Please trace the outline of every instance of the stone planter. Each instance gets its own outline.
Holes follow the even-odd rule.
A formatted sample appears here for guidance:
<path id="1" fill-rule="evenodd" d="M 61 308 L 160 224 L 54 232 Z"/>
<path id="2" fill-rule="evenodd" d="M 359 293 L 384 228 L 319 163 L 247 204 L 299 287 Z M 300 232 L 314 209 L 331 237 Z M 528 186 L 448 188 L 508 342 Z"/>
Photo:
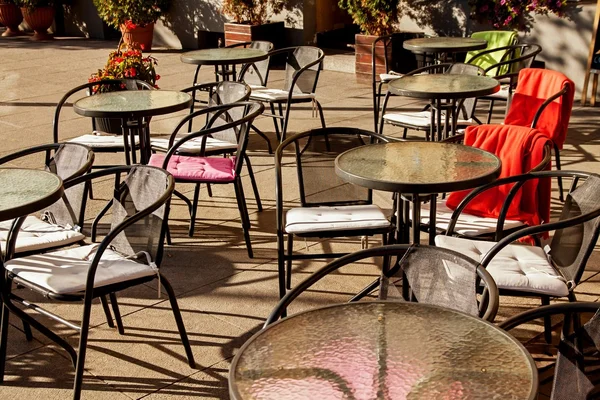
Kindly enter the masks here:
<path id="1" fill-rule="evenodd" d="M 151 23 L 144 26 L 138 26 L 132 29 L 126 27 L 126 25 L 124 24 L 120 26 L 124 43 L 128 44 L 130 47 L 139 49 L 143 51 L 147 51 L 151 50 L 154 30 L 154 23 Z"/>
<path id="2" fill-rule="evenodd" d="M 283 21 L 278 22 L 271 22 L 260 25 L 255 25 L 232 23 L 224 23 L 225 39 L 225 45 L 228 46 L 238 43 L 247 42 L 255 40 L 262 40 L 272 42 L 274 45 L 274 49 L 284 48 L 285 42 L 285 26 Z"/>
<path id="3" fill-rule="evenodd" d="M 17 5 L 11 4 L 0 4 L 0 24 L 4 25 L 8 29 L 1 35 L 7 37 L 18 36 L 23 34 L 19 29 L 19 24 L 23 21 L 23 17 L 21 11 Z"/>
<path id="4" fill-rule="evenodd" d="M 48 28 L 51 27 L 54 20 L 55 10 L 53 7 L 40 7 L 32 10 L 23 7 L 21 10 L 24 20 L 34 31 L 34 36 L 30 39 L 35 40 L 49 40 L 54 39 L 52 35 L 48 33 Z"/>

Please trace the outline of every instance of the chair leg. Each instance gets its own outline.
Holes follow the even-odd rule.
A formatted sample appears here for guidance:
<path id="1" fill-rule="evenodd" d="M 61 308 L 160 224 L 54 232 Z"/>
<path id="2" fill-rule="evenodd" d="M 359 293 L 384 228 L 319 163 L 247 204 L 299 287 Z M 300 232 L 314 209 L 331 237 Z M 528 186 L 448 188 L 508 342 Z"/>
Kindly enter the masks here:
<path id="1" fill-rule="evenodd" d="M 554 142 L 553 144 L 555 156 L 556 169 L 559 171 L 561 170 L 560 151 L 558 147 Z M 560 177 L 557 177 L 558 182 L 559 194 L 559 200 L 564 203 L 563 184 L 562 177 L 558 176 Z"/>
<path id="2" fill-rule="evenodd" d="M 489 105 L 487 121 L 486 123 L 489 124 L 491 123 L 491 121 L 493 114 L 494 102 L 496 102 L 492 99 L 491 101 L 490 99 L 490 105 Z"/>
<path id="3" fill-rule="evenodd" d="M 286 269 L 286 289 L 290 290 L 292 287 L 291 283 L 292 275 L 292 266 L 293 244 L 294 240 L 293 238 L 293 234 L 288 234 L 287 246 Z"/>
<path id="4" fill-rule="evenodd" d="M 544 316 L 544 336 L 546 343 L 550 344 L 552 341 L 552 329 L 551 318 L 550 316 L 546 316 L 545 318 Z M 541 305 L 543 306 L 548 305 L 550 304 L 550 300 L 549 296 L 541 296 Z"/>
<path id="5" fill-rule="evenodd" d="M 206 185 L 208 196 L 212 198 L 213 196 L 211 185 L 208 182 Z"/>
<path id="6" fill-rule="evenodd" d="M 110 328 L 114 328 L 115 326 L 113 320 L 112 315 L 109 308 L 108 301 L 105 295 L 101 296 L 100 297 L 100 298 L 104 313 L 105 314 L 107 323 Z"/>
<path id="7" fill-rule="evenodd" d="M 114 293 L 110 293 L 109 296 L 111 305 L 114 313 L 118 331 L 120 335 L 124 335 L 124 328 L 117 300 L 116 294 Z"/>
<path id="8" fill-rule="evenodd" d="M 81 326 L 79 345 L 75 370 L 74 384 L 73 389 L 73 399 L 78 400 L 81 398 L 81 394 L 83 379 L 84 368 L 86 353 L 89 328 L 89 324 L 91 313 L 92 298 L 91 295 L 86 295 L 84 303 L 84 308 Z"/>
<path id="9" fill-rule="evenodd" d="M 234 184 L 238 206 L 242 223 L 243 232 L 249 258 L 253 258 L 253 252 L 249 235 L 250 223 L 248 212 L 246 205 L 243 188 L 240 178 L 237 178 Z"/>
<path id="10" fill-rule="evenodd" d="M 282 135 L 282 141 L 286 140 L 286 135 L 289 122 L 289 118 L 291 110 L 291 104 L 286 104 L 285 115 L 283 122 Z M 324 124 L 324 120 L 322 120 L 323 125 Z M 281 109 L 281 104 L 280 107 Z"/>
<path id="11" fill-rule="evenodd" d="M 402 139 L 406 139 L 407 137 L 408 128 L 404 128 L 402 137 L 404 138 Z"/>
<path id="12" fill-rule="evenodd" d="M 9 311 L 7 307 L 0 302 L 1 311 L 0 330 L 0 383 L 4 383 L 5 368 L 7 348 L 8 332 L 9 324 Z"/>
<path id="13" fill-rule="evenodd" d="M 286 293 L 285 272 L 285 253 L 283 233 L 278 232 L 277 242 L 278 264 L 278 279 L 279 295 L 280 299 L 284 297 Z"/>
<path id="14" fill-rule="evenodd" d="M 264 139 L 268 146 L 268 152 L 269 154 L 273 154 L 273 151 L 272 146 L 270 140 L 261 130 L 257 128 L 253 125 L 251 125 L 251 129 L 255 131 L 260 137 Z M 278 126 L 276 125 L 275 125 L 276 127 Z M 276 136 L 279 137 L 279 135 Z"/>
<path id="15" fill-rule="evenodd" d="M 190 216 L 189 237 L 193 237 L 194 232 L 197 209 L 199 199 L 200 185 L 198 182 L 195 187 L 194 194 Z"/>
<path id="16" fill-rule="evenodd" d="M 316 99 L 314 100 L 317 106 L 319 112 L 322 128 L 326 128 L 326 125 L 323 110 L 321 105 Z"/>
<path id="17" fill-rule="evenodd" d="M 196 368 L 194 357 L 188 337 L 178 305 L 174 291 L 168 280 L 161 274 L 160 277 L 162 286 L 164 287 L 167 293 L 173 313 L 178 329 L 186 354 L 188 361 L 188 365 L 192 368 Z"/>
<path id="18" fill-rule="evenodd" d="M 97 229 L 98 224 L 102 218 L 108 211 L 111 208 L 112 204 L 112 198 L 106 205 L 97 215 L 93 221 L 91 227 L 91 241 L 96 243 Z"/>
<path id="19" fill-rule="evenodd" d="M 279 122 L 277 117 L 275 117 L 276 113 L 274 104 L 273 103 L 269 103 L 271 111 L 273 121 L 276 135 L 278 141 L 281 142 L 281 135 L 279 127 Z"/>
<path id="20" fill-rule="evenodd" d="M 166 225 L 166 242 L 168 245 L 172 245 L 172 240 L 169 225 L 168 227 L 168 222 Z"/>
<path id="21" fill-rule="evenodd" d="M 248 171 L 257 205 L 258 211 L 262 211 L 263 210 L 259 192 L 255 177 L 253 171 L 250 159 L 247 154 L 244 155 L 245 159 L 246 165 Z"/>
<path id="22" fill-rule="evenodd" d="M 24 321 L 22 321 L 23 329 L 26 339 L 29 342 L 33 340 L 33 336 L 30 324 L 28 322 Z"/>

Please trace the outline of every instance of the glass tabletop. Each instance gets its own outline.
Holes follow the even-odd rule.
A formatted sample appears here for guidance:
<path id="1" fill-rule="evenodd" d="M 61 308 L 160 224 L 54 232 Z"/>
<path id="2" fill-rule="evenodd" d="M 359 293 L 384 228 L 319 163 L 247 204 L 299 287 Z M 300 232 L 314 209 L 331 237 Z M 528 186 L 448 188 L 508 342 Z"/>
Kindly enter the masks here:
<path id="1" fill-rule="evenodd" d="M 439 98 L 448 99 L 457 99 L 484 96 L 496 93 L 500 88 L 499 82 L 495 79 L 490 77 L 473 75 L 451 74 L 425 74 L 417 75 L 407 76 L 391 81 L 388 86 L 391 93 L 398 95 L 410 97 L 433 99 Z"/>
<path id="2" fill-rule="evenodd" d="M 216 48 L 212 49 L 205 49 L 188 52 L 181 55 L 181 61 L 185 63 L 199 65 L 221 65 L 241 63 L 247 63 L 259 61 L 266 59 L 268 57 L 268 53 L 264 50 L 249 48 Z"/>
<path id="3" fill-rule="evenodd" d="M 360 146 L 342 153 L 336 158 L 335 167 L 337 175 L 348 182 L 372 189 L 410 194 L 449 192 L 474 188 L 493 181 L 500 175 L 501 161 L 495 155 L 480 149 L 460 144 L 437 142 L 415 142 L 400 142 Z"/>
<path id="4" fill-rule="evenodd" d="M 475 39 L 467 37 L 432 37 L 428 38 L 417 38 L 404 41 L 403 46 L 407 50 L 419 52 L 438 53 L 444 53 L 467 52 L 467 51 L 485 49 L 487 46 L 487 41 L 482 39 Z"/>
<path id="5" fill-rule="evenodd" d="M 273 325 L 253 336 L 240 350 L 234 359 L 230 371 L 230 393 L 233 399 L 376 399 L 533 399 L 537 394 L 537 371 L 531 357 L 524 347 L 506 332 L 478 318 L 445 308 L 414 303 L 384 302 L 356 302 L 336 305 L 296 314 Z"/>
<path id="6" fill-rule="evenodd" d="M 20 217 L 40 210 L 54 203 L 62 196 L 63 190 L 63 184 L 61 179 L 56 175 L 46 171 L 30 169 L 12 168 L 0 168 L 0 186 L 2 190 L 0 197 L 0 221 L 3 221 Z"/>
<path id="7" fill-rule="evenodd" d="M 191 96 L 187 93 L 177 91 L 161 90 L 135 90 L 131 91 L 123 91 L 103 93 L 85 97 L 78 100 L 73 105 L 75 112 L 81 115 L 91 117 L 111 117 L 115 118 L 152 116 L 166 114 L 184 109 L 190 106 L 192 100 Z"/>

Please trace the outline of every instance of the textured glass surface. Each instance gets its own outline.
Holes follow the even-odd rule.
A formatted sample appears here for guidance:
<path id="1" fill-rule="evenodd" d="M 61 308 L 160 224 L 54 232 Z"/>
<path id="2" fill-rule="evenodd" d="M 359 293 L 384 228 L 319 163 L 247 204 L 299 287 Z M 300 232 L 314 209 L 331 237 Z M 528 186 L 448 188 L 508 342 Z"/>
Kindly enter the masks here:
<path id="1" fill-rule="evenodd" d="M 355 176 L 372 181 L 412 184 L 435 184 L 465 181 L 491 174 L 501 166 L 498 158 L 492 154 L 479 149 L 458 144 L 431 142 L 402 142 L 364 146 L 349 151 L 339 156 L 337 160 L 338 169 Z"/>
<path id="2" fill-rule="evenodd" d="M 243 62 L 245 61 L 259 59 L 267 56 L 267 52 L 263 50 L 251 48 L 217 48 L 215 49 L 204 49 L 185 53 L 181 56 L 181 60 L 186 63 L 201 63 L 202 61 L 215 62 L 221 62 L 225 63 L 239 61 Z"/>
<path id="3" fill-rule="evenodd" d="M 514 339 L 503 331 L 478 319 L 451 310 L 411 303 L 379 303 L 365 302 L 339 305 L 296 315 L 262 332 L 244 349 L 234 372 L 231 388 L 237 388 L 242 399 L 505 399 L 529 399 L 538 387 L 533 381 L 532 363 L 525 351 Z"/>
<path id="4" fill-rule="evenodd" d="M 483 91 L 495 92 L 499 85 L 498 81 L 489 77 L 473 75 L 445 74 L 425 74 L 419 75 L 408 76 L 393 81 L 389 84 L 396 94 L 404 94 L 400 92 L 407 92 L 406 95 L 415 95 L 417 92 L 422 93 L 445 95 L 468 97 L 472 94 L 478 95 Z"/>
<path id="5" fill-rule="evenodd" d="M 42 200 L 56 192 L 63 185 L 59 177 L 46 171 L 14 168 L 0 168 L 0 187 L 2 187 L 2 193 L 0 196 L 0 213 L 4 213 L 13 208 L 37 202 Z"/>
<path id="6" fill-rule="evenodd" d="M 139 91 L 124 91 L 98 94 L 93 96 L 89 96 L 76 101 L 74 105 L 75 109 L 84 110 L 90 112 L 123 113 L 134 113 L 142 111 L 148 111 L 148 115 L 157 114 L 162 110 L 180 106 L 183 110 L 191 100 L 191 96 L 186 93 L 176 91 L 158 90 L 141 90 Z"/>
<path id="7" fill-rule="evenodd" d="M 486 40 L 461 37 L 433 37 L 431 38 L 421 38 L 411 39 L 404 42 L 404 47 L 410 50 L 419 50 L 427 52 L 442 52 L 465 51 L 480 48 L 484 48 L 488 45 Z"/>

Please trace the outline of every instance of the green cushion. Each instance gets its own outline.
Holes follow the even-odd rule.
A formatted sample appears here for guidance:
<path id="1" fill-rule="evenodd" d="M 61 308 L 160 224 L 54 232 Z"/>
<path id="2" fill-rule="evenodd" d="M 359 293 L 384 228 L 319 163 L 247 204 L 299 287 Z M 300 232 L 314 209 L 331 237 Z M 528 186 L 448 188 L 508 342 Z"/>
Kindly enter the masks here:
<path id="1" fill-rule="evenodd" d="M 488 45 L 485 50 L 515 45 L 518 40 L 517 31 L 481 31 L 479 32 L 474 32 L 471 37 L 478 39 L 483 39 L 487 41 Z M 502 61 L 508 51 L 502 50 L 503 51 L 493 52 L 478 58 L 471 63 L 476 65 L 484 69 L 484 70 Z M 499 70 L 495 69 L 488 71 L 487 75 L 491 76 L 502 75 L 508 72 L 509 66 L 504 64 Z M 469 51 L 466 58 L 468 63 L 469 60 L 484 50 Z M 520 54 L 513 55 L 517 58 Z"/>

